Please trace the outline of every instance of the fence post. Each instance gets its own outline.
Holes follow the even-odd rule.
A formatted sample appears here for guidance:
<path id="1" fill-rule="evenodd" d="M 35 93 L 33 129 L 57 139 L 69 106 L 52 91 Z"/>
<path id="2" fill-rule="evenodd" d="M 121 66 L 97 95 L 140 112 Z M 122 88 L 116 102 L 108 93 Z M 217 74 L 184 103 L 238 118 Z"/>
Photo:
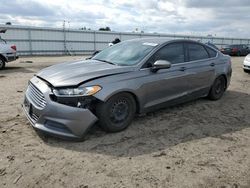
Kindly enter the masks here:
<path id="1" fill-rule="evenodd" d="M 68 54 L 67 53 L 66 42 L 66 36 L 65 25 L 63 28 L 63 39 L 64 51 L 64 55 Z"/>
<path id="2" fill-rule="evenodd" d="M 33 55 L 32 43 L 31 38 L 31 28 L 28 28 L 28 39 L 29 47 L 29 51 L 30 55 Z"/>
<path id="3" fill-rule="evenodd" d="M 94 53 L 96 50 L 96 31 L 94 31 Z"/>
<path id="4" fill-rule="evenodd" d="M 119 35 L 121 42 L 122 40 L 122 33 L 120 31 Z"/>

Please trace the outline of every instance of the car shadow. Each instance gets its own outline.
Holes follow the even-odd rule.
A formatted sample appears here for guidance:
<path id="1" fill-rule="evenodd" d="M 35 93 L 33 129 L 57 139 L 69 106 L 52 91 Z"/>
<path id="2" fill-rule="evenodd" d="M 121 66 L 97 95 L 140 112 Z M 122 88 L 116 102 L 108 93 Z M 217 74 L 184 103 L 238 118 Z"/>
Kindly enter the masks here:
<path id="1" fill-rule="evenodd" d="M 214 137 L 218 139 L 229 141 L 233 141 L 234 139 L 231 134 L 233 133 L 250 127 L 250 118 L 249 114 L 250 108 L 250 98 L 249 94 L 235 91 L 228 90 L 221 100 L 215 101 L 211 101 L 207 99 L 201 99 L 172 107 L 156 111 L 141 117 L 136 117 L 131 126 L 123 132 L 109 134 L 104 132 L 96 126 L 89 132 L 84 142 L 77 142 L 67 141 L 50 137 L 43 137 L 45 143 L 52 147 L 57 147 L 80 152 L 89 152 L 114 156 L 131 157 L 158 152 L 172 147 L 181 143 L 185 143 L 209 137 Z"/>

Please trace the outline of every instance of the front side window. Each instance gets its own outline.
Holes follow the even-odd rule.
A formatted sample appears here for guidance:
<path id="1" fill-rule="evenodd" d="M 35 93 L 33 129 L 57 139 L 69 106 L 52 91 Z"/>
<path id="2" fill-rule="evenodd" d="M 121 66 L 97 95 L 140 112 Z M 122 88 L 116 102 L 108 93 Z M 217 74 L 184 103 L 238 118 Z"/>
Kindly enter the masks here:
<path id="1" fill-rule="evenodd" d="M 183 43 L 172 43 L 174 44 L 169 44 L 163 47 L 154 54 L 149 60 L 147 64 L 147 67 L 153 66 L 151 65 L 158 60 L 164 60 L 168 61 L 173 64 L 182 63 L 183 63 L 185 59 L 184 52 L 184 47 Z"/>
<path id="2" fill-rule="evenodd" d="M 202 45 L 198 44 L 188 44 L 187 47 L 188 47 L 189 57 L 189 61 L 195 61 L 209 58 L 209 55 L 206 50 Z"/>
<path id="3" fill-rule="evenodd" d="M 210 56 L 210 58 L 216 57 L 217 53 L 218 52 L 208 47 L 206 48 Z"/>

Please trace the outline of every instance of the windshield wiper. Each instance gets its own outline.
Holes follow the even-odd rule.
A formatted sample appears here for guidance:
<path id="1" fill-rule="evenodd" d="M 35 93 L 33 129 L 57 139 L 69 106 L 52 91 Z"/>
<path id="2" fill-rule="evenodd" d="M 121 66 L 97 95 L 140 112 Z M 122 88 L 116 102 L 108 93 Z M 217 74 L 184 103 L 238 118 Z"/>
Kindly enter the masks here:
<path id="1" fill-rule="evenodd" d="M 105 60 L 97 59 L 93 59 L 95 60 L 103 62 L 114 65 L 117 65 L 115 63 Z"/>

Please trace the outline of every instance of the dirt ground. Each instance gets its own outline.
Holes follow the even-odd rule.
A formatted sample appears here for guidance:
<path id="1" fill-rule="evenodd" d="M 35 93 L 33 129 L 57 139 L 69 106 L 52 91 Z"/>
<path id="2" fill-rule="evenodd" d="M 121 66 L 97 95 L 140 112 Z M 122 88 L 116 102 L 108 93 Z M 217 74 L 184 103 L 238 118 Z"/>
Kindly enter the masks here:
<path id="1" fill-rule="evenodd" d="M 137 117 L 128 129 L 120 133 L 108 134 L 96 126 L 90 132 L 84 142 L 74 142 L 40 136 L 35 132 L 26 119 L 21 109 L 21 105 L 28 80 L 39 70 L 55 63 L 77 59 L 82 57 L 36 57 L 32 58 L 23 58 L 8 64 L 6 70 L 0 71 L 0 187 L 44 187 L 48 188 L 53 187 L 91 188 L 96 187 L 139 187 L 143 188 L 152 187 L 215 187 L 225 188 L 250 187 L 250 74 L 244 73 L 241 68 L 243 57 L 232 58 L 233 74 L 230 87 L 221 100 L 217 101 L 210 101 L 206 99 L 202 99 L 170 108 L 160 110 L 142 117 Z"/>

